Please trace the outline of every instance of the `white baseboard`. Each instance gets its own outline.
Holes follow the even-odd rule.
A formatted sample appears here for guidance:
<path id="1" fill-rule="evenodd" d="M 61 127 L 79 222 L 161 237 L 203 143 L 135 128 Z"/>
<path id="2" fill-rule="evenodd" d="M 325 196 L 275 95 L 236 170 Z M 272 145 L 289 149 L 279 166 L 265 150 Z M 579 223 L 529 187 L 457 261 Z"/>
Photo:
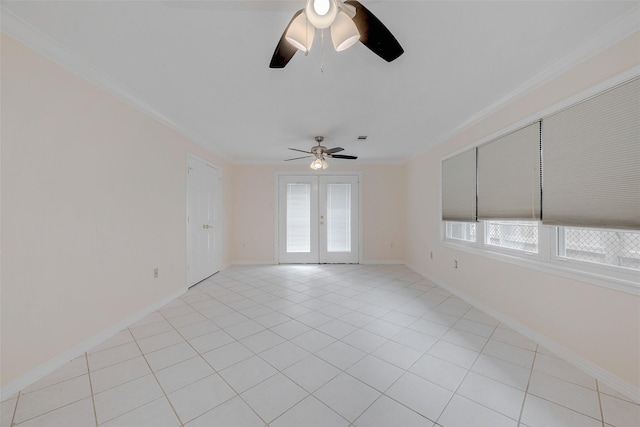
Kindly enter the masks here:
<path id="1" fill-rule="evenodd" d="M 115 324 L 111 327 L 92 337 L 82 342 L 60 355 L 38 366 L 25 374 L 1 387 L 0 390 L 0 401 L 4 400 L 63 366 L 70 361 L 76 358 L 112 337 L 129 326 L 142 319 L 185 293 L 187 289 L 183 288 L 176 291 L 164 298 L 156 302 L 130 317 Z"/>
<path id="2" fill-rule="evenodd" d="M 244 260 L 236 260 L 231 262 L 231 265 L 241 265 L 239 266 L 248 265 L 274 265 L 277 264 L 273 261 L 268 261 L 262 260 L 258 261 Z"/>
<path id="3" fill-rule="evenodd" d="M 635 402 L 640 403 L 640 388 L 626 381 L 614 374 L 586 359 L 578 354 L 543 335 L 523 325 L 512 318 L 492 308 L 461 291 L 439 280 L 435 279 L 424 271 L 412 265 L 406 265 L 410 268 L 444 289 L 494 318 L 515 331 L 541 345 L 564 360 L 573 365 L 625 396 L 631 399 Z"/>
<path id="4" fill-rule="evenodd" d="M 364 260 L 363 259 L 362 264 L 367 265 L 402 265 L 406 263 L 402 260 Z"/>
<path id="5" fill-rule="evenodd" d="M 402 265 L 406 263 L 402 260 L 363 260 L 359 264 L 368 265 Z M 276 265 L 277 263 L 273 261 L 268 261 L 262 260 L 258 261 L 242 260 L 236 260 L 231 262 L 231 265 L 245 266 L 246 265 Z"/>

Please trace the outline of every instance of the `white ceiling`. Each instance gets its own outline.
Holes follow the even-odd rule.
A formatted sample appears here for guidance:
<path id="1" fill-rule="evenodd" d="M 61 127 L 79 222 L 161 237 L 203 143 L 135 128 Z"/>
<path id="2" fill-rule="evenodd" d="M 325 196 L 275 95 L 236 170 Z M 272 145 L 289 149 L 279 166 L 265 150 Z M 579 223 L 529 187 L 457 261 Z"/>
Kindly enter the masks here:
<path id="1" fill-rule="evenodd" d="M 3 1 L 3 31 L 15 36 L 15 23 L 22 21 L 46 36 L 49 46 L 62 45 L 64 51 L 109 77 L 119 93 L 203 145 L 237 163 L 275 163 L 297 155 L 286 148 L 310 149 L 315 135 L 324 135 L 326 147 L 343 146 L 346 154 L 360 156 L 358 162 L 400 162 L 425 151 L 505 99 L 524 90 L 545 75 L 590 52 L 601 38 L 611 35 L 625 18 L 638 12 L 638 1 L 468 1 L 391 1 L 359 0 L 391 30 L 403 47 L 406 54 L 388 64 L 359 43 L 344 52 L 334 53 L 328 33 L 323 48 L 319 31 L 310 54 L 306 57 L 298 52 L 284 70 L 267 68 L 278 40 L 295 11 L 303 7 L 305 1 L 183 1 Z M 356 141 L 358 135 L 369 135 L 365 142 Z"/>

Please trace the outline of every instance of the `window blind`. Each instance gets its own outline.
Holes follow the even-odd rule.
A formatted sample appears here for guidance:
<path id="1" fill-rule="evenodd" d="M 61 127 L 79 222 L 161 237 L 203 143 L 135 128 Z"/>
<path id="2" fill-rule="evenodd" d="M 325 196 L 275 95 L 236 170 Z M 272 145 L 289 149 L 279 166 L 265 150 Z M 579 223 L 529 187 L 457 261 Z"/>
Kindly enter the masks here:
<path id="1" fill-rule="evenodd" d="M 351 252 L 351 184 L 336 184 L 327 184 L 327 208 L 326 217 L 327 239 L 327 252 Z"/>
<path id="2" fill-rule="evenodd" d="M 459 154 L 442 162 L 442 219 L 446 221 L 453 221 L 476 222 L 476 148 Z"/>
<path id="3" fill-rule="evenodd" d="M 286 252 L 291 253 L 309 253 L 311 250 L 310 243 L 311 245 L 311 211 L 311 185 L 304 183 L 288 183 L 287 186 L 286 240 Z"/>
<path id="4" fill-rule="evenodd" d="M 478 187 L 478 220 L 498 219 L 521 220 L 539 220 L 541 215 L 540 142 L 540 121 L 478 147 L 477 171 Z"/>
<path id="5" fill-rule="evenodd" d="M 636 78 L 549 117 L 543 121 L 543 224 L 622 229 L 640 229 L 640 78 Z"/>

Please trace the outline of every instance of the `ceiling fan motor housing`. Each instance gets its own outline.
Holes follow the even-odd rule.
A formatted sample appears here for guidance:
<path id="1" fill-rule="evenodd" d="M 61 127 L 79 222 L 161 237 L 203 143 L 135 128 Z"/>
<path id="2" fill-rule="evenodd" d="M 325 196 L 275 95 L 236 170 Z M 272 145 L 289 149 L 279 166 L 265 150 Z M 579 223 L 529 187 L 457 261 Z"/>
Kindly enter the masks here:
<path id="1" fill-rule="evenodd" d="M 311 152 L 317 157 L 322 157 L 324 153 L 327 149 L 326 147 L 320 145 L 312 147 Z"/>

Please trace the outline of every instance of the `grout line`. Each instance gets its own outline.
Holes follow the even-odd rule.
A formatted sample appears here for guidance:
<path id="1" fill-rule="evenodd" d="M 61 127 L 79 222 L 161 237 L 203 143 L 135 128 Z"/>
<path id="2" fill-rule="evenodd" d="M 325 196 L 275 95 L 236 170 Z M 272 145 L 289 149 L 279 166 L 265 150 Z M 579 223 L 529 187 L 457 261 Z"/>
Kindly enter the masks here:
<path id="1" fill-rule="evenodd" d="M 268 424 L 254 409 L 232 386 L 232 385 L 227 382 L 225 378 L 221 375 L 219 373 L 203 356 L 198 349 L 195 348 L 188 339 L 186 339 L 178 329 L 174 327 L 174 329 L 192 349 L 196 352 L 197 356 L 193 357 L 200 357 L 213 371 L 236 395 L 229 399 L 210 409 L 204 413 L 195 418 L 197 418 L 202 416 L 207 413 L 222 405 L 236 397 L 240 398 L 254 413 L 259 419 L 263 421 L 266 426 Z M 170 405 L 176 414 L 177 417 L 177 413 L 171 401 L 166 394 L 162 386 L 156 376 L 156 380 L 165 394 L 165 398 L 166 397 Z M 183 300 L 184 303 L 188 305 L 202 315 L 198 310 L 191 306 L 191 304 Z M 238 340 L 229 334 L 228 335 L 241 345 L 244 345 Z M 205 293 L 208 298 L 214 299 L 219 302 L 216 298 L 209 295 Z M 149 368 L 150 368 L 155 378 L 155 372 L 149 364 Z M 274 376 L 278 374 L 275 374 L 260 382 L 261 383 Z M 247 359 L 243 359 L 243 360 L 229 366 L 230 367 Z M 168 321 L 168 320 L 161 312 L 160 315 Z M 254 355 L 260 357 L 255 353 L 250 349 L 248 350 L 255 354 Z M 214 322 L 209 319 L 215 326 L 219 326 L 214 323 Z M 223 328 L 218 329 L 226 333 Z M 197 288 L 198 284 L 193 287 L 193 288 Z M 189 386 L 190 384 L 183 387 L 183 388 Z M 252 388 L 259 384 L 259 383 L 253 386 Z M 221 302 L 223 304 L 228 307 L 226 304 Z M 225 345 L 218 347 L 217 348 L 223 347 Z M 228 343 L 227 346 L 232 343 Z M 181 361 L 177 363 L 182 363 Z M 181 421 L 179 417 L 177 418 Z M 216 349 L 212 349 L 211 351 Z M 195 382 L 200 380 L 196 380 Z M 259 359 L 263 360 L 262 358 Z M 267 363 L 269 362 L 264 361 Z M 191 422 L 192 420 L 188 421 Z M 146 356 L 145 359 L 146 361 Z"/>
<path id="2" fill-rule="evenodd" d="M 155 372 L 150 365 L 148 361 L 144 352 L 143 352 L 133 334 L 132 335 L 134 341 L 138 348 L 142 356 L 145 361 L 158 385 L 162 391 L 165 398 L 169 404 L 181 426 L 185 425 L 184 424 L 181 419 L 174 406 L 168 396 L 165 390 L 162 386 L 157 377 Z M 146 404 L 139 406 L 141 407 L 158 399 L 155 399 L 150 402 L 144 403 Z M 133 409 L 129 412 L 139 408 L 139 407 Z M 158 311 L 159 314 L 163 317 L 161 313 Z M 121 414 L 120 416 L 125 414 Z"/>
<path id="3" fill-rule="evenodd" d="M 537 356 L 538 352 L 538 345 L 536 345 L 536 349 L 534 353 L 534 357 L 528 379 L 523 400 L 518 419 L 518 425 L 519 427 L 522 423 L 522 416 L 524 411 L 524 407 L 526 402 L 527 397 L 529 394 L 529 388 L 531 381 Z"/>
<path id="4" fill-rule="evenodd" d="M 604 427 L 604 419 L 602 411 L 600 395 L 598 388 L 598 384 L 596 379 L 596 391 L 588 387 L 565 380 L 561 378 L 550 375 L 543 372 L 537 372 L 538 375 L 546 376 L 565 383 L 569 384 L 573 386 L 579 387 L 589 391 L 595 391 L 598 398 L 601 419 L 594 418 L 593 416 L 580 411 L 580 410 L 566 406 L 557 402 L 553 401 L 548 398 L 536 395 L 533 396 L 551 403 L 552 404 L 581 415 L 601 422 Z M 532 376 L 534 372 L 535 360 L 537 359 L 538 351 L 538 345 L 536 351 L 534 355 L 534 365 L 532 365 L 532 369 L 530 375 L 529 380 L 525 394 L 525 400 L 529 394 L 529 387 Z M 524 401 L 523 406 L 520 418 L 521 418 L 524 407 Z"/>
<path id="5" fill-rule="evenodd" d="M 18 404 L 20 400 L 22 393 L 23 392 L 19 391 L 16 398 L 16 402 L 13 409 L 12 417 L 10 421 L 10 427 L 13 427 L 14 425 L 16 415 L 17 411 Z"/>
<path id="6" fill-rule="evenodd" d="M 93 386 L 91 376 L 91 371 L 89 365 L 88 358 L 88 354 L 85 352 L 84 354 L 88 377 L 89 381 L 91 396 L 93 410 L 95 422 L 96 427 L 98 426 L 97 412 L 96 410 L 94 394 Z"/>
<path id="7" fill-rule="evenodd" d="M 478 355 L 474 361 L 468 369 L 465 375 L 456 388 L 453 392 L 451 396 L 435 421 L 438 422 L 446 410 L 448 406 L 456 395 L 459 389 L 462 385 L 471 371 L 473 367 L 484 350 L 490 341 L 492 337 L 497 329 L 497 326 L 496 326 L 479 352 L 478 350 Z M 491 408 L 487 408 L 508 418 L 507 416 Z"/>
<path id="8" fill-rule="evenodd" d="M 598 398 L 598 401 L 600 412 L 602 422 L 602 426 L 605 427 L 604 415 L 601 396 L 599 389 L 599 382 L 596 378 L 596 390 Z"/>
<path id="9" fill-rule="evenodd" d="M 317 351 L 319 351 L 339 341 L 346 345 L 348 345 L 352 347 L 351 345 L 333 337 L 330 337 L 334 339 L 334 341 L 330 344 L 320 349 L 315 352 L 310 352 L 310 354 L 318 357 L 320 356 L 316 356 Z M 354 377 L 341 368 L 334 365 L 332 363 L 320 358 L 322 360 L 331 365 L 336 367 L 340 372 L 350 376 L 358 381 L 360 381 L 360 380 Z M 358 331 L 356 330 L 360 329 L 363 329 L 367 325 L 378 319 L 383 316 L 376 317 L 371 315 L 374 319 L 364 325 L 360 327 L 356 327 L 357 329 L 351 333 Z M 322 333 L 323 332 L 316 329 L 324 324 L 320 325 L 315 326 L 317 327 L 312 327 L 309 325 L 302 323 L 307 327 L 311 329 L 309 330 L 315 330 Z M 296 382 L 292 380 L 285 374 L 276 367 L 274 366 L 275 369 L 280 373 L 293 382 L 296 383 Z M 376 348 L 369 352 L 362 352 L 366 354 L 363 357 L 363 358 L 373 353 L 379 347 L 376 347 Z M 337 319 L 342 316 L 339 316 L 339 317 L 327 316 L 332 318 L 328 321 L 324 323 L 327 323 L 331 321 Z M 358 415 L 358 417 L 362 415 L 376 400 L 377 402 L 377 399 L 368 406 L 368 407 L 363 410 L 361 414 Z M 281 338 L 283 338 L 287 341 L 294 345 L 297 345 L 290 340 L 296 337 L 293 337 L 289 339 L 288 339 L 284 337 Z M 336 377 L 333 377 L 329 379 L 321 386 L 318 389 L 322 387 L 328 383 Z M 305 399 L 309 396 L 313 396 L 317 399 L 313 393 L 306 392 L 309 393 L 301 401 Z M 304 301 L 304 302 L 317 298 L 321 299 L 323 297 L 315 297 L 311 296 L 311 298 L 307 300 Z M 323 299 L 323 302 L 327 302 L 328 304 L 324 307 L 334 304 Z M 302 302 L 298 302 L 300 303 L 293 303 L 297 305 L 299 304 L 307 308 L 309 308 L 302 304 L 304 303 Z M 386 337 L 381 336 L 380 337 L 386 339 L 385 343 L 389 341 L 390 341 L 390 339 Z M 329 292 L 321 296 L 325 296 L 329 294 L 333 294 L 333 292 Z M 360 313 L 365 314 L 357 310 L 350 310 L 350 312 L 357 311 Z M 311 309 L 313 313 L 314 312 L 320 312 L 317 310 Z M 262 359 L 262 358 L 259 354 L 255 353 L 254 354 Z M 394 310 L 389 310 L 384 314 L 387 314 Z M 360 360 L 362 360 L 362 358 L 357 360 L 358 361 L 354 362 L 351 366 L 359 361 Z M 282 414 L 278 415 L 281 416 L 289 410 L 290 408 Z M 259 384 L 255 384 L 252 388 L 257 386 Z M 325 406 L 327 406 L 325 403 L 320 400 Z M 297 321 L 297 318 L 292 318 L 292 319 Z M 270 328 L 266 328 L 267 330 L 271 330 Z M 363 351 L 355 347 L 353 348 L 355 348 L 361 351 Z M 256 301 L 256 303 L 260 304 L 260 303 Z M 222 303 L 224 304 L 228 306 L 226 303 Z M 228 307 L 232 309 L 234 308 L 232 307 Z M 276 310 L 274 311 L 278 312 L 280 311 Z M 237 340 L 235 341 L 239 342 L 241 341 Z M 269 363 L 269 362 L 265 360 L 265 362 Z M 382 307 L 380 308 L 387 309 L 383 307 Z M 378 335 L 378 334 L 373 333 L 373 334 Z M 266 378 L 263 382 L 267 380 Z M 297 401 L 296 405 L 299 403 Z M 302 347 L 304 350 L 307 350 Z M 356 325 L 352 325 L 350 326 L 354 326 Z M 251 299 L 254 301 L 256 300 Z M 304 390 L 303 386 L 302 389 Z M 379 396 L 382 396 L 382 392 L 381 395 Z M 343 418 L 345 417 L 340 416 Z M 299 383 L 298 386 L 300 386 Z M 244 313 L 239 313 L 242 314 Z M 320 313 L 323 314 L 325 313 Z M 369 332 L 371 331 L 366 331 Z M 268 377 L 271 378 L 273 377 Z M 362 383 L 365 384 L 367 383 Z"/>

